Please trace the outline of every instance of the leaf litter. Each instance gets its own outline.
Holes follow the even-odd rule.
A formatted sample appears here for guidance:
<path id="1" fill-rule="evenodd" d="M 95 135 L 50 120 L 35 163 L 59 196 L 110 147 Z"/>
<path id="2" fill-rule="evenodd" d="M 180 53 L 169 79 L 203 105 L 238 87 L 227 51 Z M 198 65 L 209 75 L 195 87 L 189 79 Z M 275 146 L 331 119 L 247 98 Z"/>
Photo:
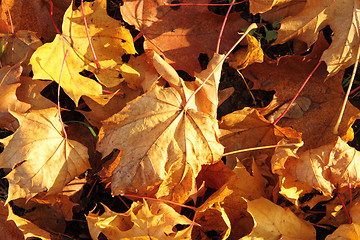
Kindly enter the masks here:
<path id="1" fill-rule="evenodd" d="M 304 56 L 285 56 L 274 61 L 265 56 L 256 35 L 248 37 L 225 62 L 224 54 L 215 53 L 219 32 L 225 17 L 210 12 L 205 1 L 194 3 L 186 1 L 175 7 L 169 3 L 145 1 L 127 1 L 119 7 L 114 1 L 96 0 L 79 6 L 76 1 L 51 1 L 51 7 L 36 0 L 24 2 L 2 1 L 0 29 L 2 33 L 1 78 L 1 128 L 15 132 L 1 141 L 5 148 L 0 155 L 0 164 L 10 185 L 5 190 L 1 227 L 11 231 L 16 239 L 32 238 L 51 239 L 68 234 L 76 237 L 69 228 L 81 214 L 92 239 L 98 239 L 101 233 L 109 239 L 143 239 L 150 237 L 160 239 L 315 239 L 319 232 L 312 224 L 335 226 L 337 231 L 324 233 L 321 239 L 358 238 L 358 151 L 346 144 L 355 137 L 351 127 L 359 115 L 358 109 L 348 104 L 338 134 L 332 132 L 344 95 L 341 85 L 343 70 L 354 63 L 359 37 L 357 33 L 359 7 L 357 1 L 284 1 L 253 1 L 237 4 L 250 5 L 250 13 L 259 13 L 271 23 L 280 13 L 282 20 L 276 43 L 303 41 L 311 53 Z M 254 83 L 252 88 L 276 92 L 270 105 L 262 108 L 244 108 L 217 119 L 217 112 L 225 97 L 219 97 L 219 85 L 222 74 L 222 64 L 229 64 Z M 57 104 L 42 96 L 42 91 L 52 81 L 59 83 L 63 60 L 62 88 L 77 107 L 70 112 L 63 107 L 61 114 L 68 127 L 69 140 L 64 132 Z M 228 51 L 239 37 L 238 32 L 251 23 L 234 10 L 229 16 L 221 42 L 220 52 Z M 295 95 L 301 84 L 319 61 L 323 62 L 309 81 L 292 108 L 279 122 L 273 123 Z M 138 55 L 133 40 L 134 32 L 129 23 L 143 36 L 145 53 Z M 327 206 L 323 220 L 309 221 L 318 206 Z M 328 24 L 335 35 L 329 45 L 320 32 Z M 58 223 L 39 222 L 39 214 L 55 214 Z M 116 6 L 124 20 L 115 20 L 107 14 L 107 9 Z M 90 133 L 81 135 L 77 124 L 84 124 L 82 131 L 90 131 L 99 138 L 96 147 Z M 197 59 L 201 53 L 210 58 L 203 69 Z M 18 217 L 11 212 L 16 207 L 26 209 L 24 216 Z M 43 9 L 40 23 L 29 10 Z M 182 78 L 179 70 L 187 72 L 195 81 Z M 53 21 L 58 30 L 62 20 L 62 33 L 56 33 Z M 254 150 L 255 147 L 271 147 L 264 150 Z M 19 8 L 24 15 L 24 19 L 19 18 Z M 337 14 L 340 8 L 348 14 Z M 235 150 L 245 150 L 241 153 L 231 154 Z M 45 41 L 42 46 L 36 35 Z"/>

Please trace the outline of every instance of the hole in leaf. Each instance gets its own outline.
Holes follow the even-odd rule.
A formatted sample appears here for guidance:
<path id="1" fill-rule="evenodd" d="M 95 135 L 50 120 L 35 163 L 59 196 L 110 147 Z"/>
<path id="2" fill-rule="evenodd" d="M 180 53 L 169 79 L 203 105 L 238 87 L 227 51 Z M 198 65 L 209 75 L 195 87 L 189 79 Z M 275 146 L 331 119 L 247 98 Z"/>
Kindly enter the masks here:
<path id="1" fill-rule="evenodd" d="M 198 59 L 199 62 L 201 66 L 201 69 L 204 70 L 206 69 L 209 62 L 209 58 L 207 54 L 205 53 L 200 53 Z"/>
<path id="2" fill-rule="evenodd" d="M 186 72 L 182 70 L 178 70 L 176 71 L 181 78 L 185 81 L 195 81 L 195 78 L 190 75 Z"/>

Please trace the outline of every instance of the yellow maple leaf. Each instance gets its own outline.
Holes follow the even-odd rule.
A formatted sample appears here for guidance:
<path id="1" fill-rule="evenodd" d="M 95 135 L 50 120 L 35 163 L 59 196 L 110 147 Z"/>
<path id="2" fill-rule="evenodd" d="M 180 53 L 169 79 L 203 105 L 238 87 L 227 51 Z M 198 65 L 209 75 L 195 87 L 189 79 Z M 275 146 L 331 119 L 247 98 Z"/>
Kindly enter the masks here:
<path id="1" fill-rule="evenodd" d="M 15 112 L 10 112 L 20 121 L 20 126 L 14 134 L 2 140 L 5 145 L 5 149 L 0 155 L 0 168 L 14 168 L 6 177 L 9 182 L 9 186 L 7 203 L 11 200 L 24 197 L 28 199 L 43 191 L 48 191 L 49 194 L 60 192 L 67 183 L 90 167 L 88 160 L 87 148 L 75 141 L 69 140 L 62 135 L 62 127 L 55 107 L 46 110 L 32 111 L 23 115 Z"/>
<path id="2" fill-rule="evenodd" d="M 292 211 L 288 209 L 284 209 L 272 202 L 264 198 L 260 198 L 255 200 L 247 202 L 249 212 L 252 216 L 254 221 L 254 227 L 251 233 L 240 240 L 258 239 L 277 240 L 281 238 L 286 239 L 301 239 L 305 240 L 316 239 L 315 229 L 311 224 L 297 217 Z"/>
<path id="3" fill-rule="evenodd" d="M 178 213 L 172 208 L 165 203 L 154 201 L 146 201 L 142 202 L 133 202 L 130 209 L 125 213 L 115 213 L 105 206 L 105 213 L 100 216 L 96 214 L 91 213 L 86 217 L 88 224 L 90 233 L 93 239 L 97 239 L 101 231 L 109 240 L 128 239 L 135 239 L 139 240 L 144 239 L 152 239 L 156 240 L 169 239 L 167 240 L 176 239 L 182 240 L 185 239 L 191 239 L 191 233 L 192 227 L 195 223 Z M 173 231 L 176 224 L 186 225 L 190 225 L 190 226 L 180 231 Z"/>
<path id="4" fill-rule="evenodd" d="M 116 69 L 120 68 L 121 64 L 121 56 L 125 53 L 133 54 L 136 52 L 129 31 L 117 21 L 106 15 L 106 1 L 103 0 L 92 3 L 85 3 L 84 11 L 88 22 L 89 35 L 93 44 L 96 55 L 102 68 L 98 72 L 95 65 L 86 32 L 82 16 L 81 9 L 76 9 L 73 4 L 69 7 L 64 16 L 63 27 L 63 35 L 57 34 L 53 42 L 45 44 L 36 50 L 30 61 L 34 74 L 34 79 L 50 79 L 59 83 L 61 65 L 67 51 L 68 53 L 62 74 L 61 85 L 64 90 L 77 105 L 81 95 L 94 96 L 94 99 L 102 93 L 102 86 L 92 79 L 81 76 L 79 73 L 86 69 L 94 72 L 101 82 L 105 85 L 117 86 L 122 80 L 118 77 L 120 72 Z M 109 74 L 114 75 L 111 71 L 116 71 L 116 79 L 109 78 Z"/>

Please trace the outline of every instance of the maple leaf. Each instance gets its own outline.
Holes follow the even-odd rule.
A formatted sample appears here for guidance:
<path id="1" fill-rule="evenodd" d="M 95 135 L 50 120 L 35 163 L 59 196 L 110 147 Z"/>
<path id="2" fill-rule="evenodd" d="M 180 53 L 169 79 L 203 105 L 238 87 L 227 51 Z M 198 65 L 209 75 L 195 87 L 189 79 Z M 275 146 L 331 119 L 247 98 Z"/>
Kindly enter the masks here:
<path id="1" fill-rule="evenodd" d="M 14 134 L 2 140 L 5 145 L 5 149 L 0 155 L 0 168 L 14 168 L 6 177 L 9 182 L 9 187 L 7 203 L 12 200 L 23 197 L 29 199 L 38 193 L 44 191 L 48 191 L 48 194 L 53 194 L 61 191 L 63 187 L 75 177 L 79 175 L 89 168 L 87 149 L 81 144 L 75 141 L 69 140 L 63 137 L 61 124 L 58 117 L 56 108 L 46 109 L 47 110 L 31 111 L 23 115 L 15 112 L 10 112 L 20 121 L 20 126 Z"/>
<path id="2" fill-rule="evenodd" d="M 285 18 L 281 23 L 281 27 L 278 33 L 278 38 L 274 44 L 281 44 L 291 39 L 296 38 L 306 43 L 309 48 L 317 40 L 319 31 L 329 24 L 333 32 L 332 38 L 332 42 L 328 49 L 322 54 L 321 61 L 325 62 L 327 66 L 327 70 L 331 76 L 344 69 L 355 63 L 360 40 L 358 32 L 359 32 L 360 6 L 359 1 L 347 0 L 327 0 L 323 1 L 309 0 L 301 11 L 296 15 Z"/>
<path id="3" fill-rule="evenodd" d="M 22 67 L 24 68 L 23 75 L 27 75 L 31 72 L 31 68 L 28 64 L 31 56 L 36 49 L 42 45 L 42 42 L 36 37 L 35 33 L 23 30 L 21 30 L 9 36 L 9 34 L 0 34 L 0 38 L 2 43 L 3 51 L 1 55 L 1 61 L 2 65 L 8 65 L 13 66 L 21 62 Z"/>
<path id="4" fill-rule="evenodd" d="M 21 112 L 26 112 L 30 107 L 30 105 L 19 101 L 15 93 L 20 84 L 19 78 L 22 72 L 22 67 L 18 64 L 12 67 L 6 66 L 0 69 L 0 96 L 1 100 L 0 107 L 0 118 L 1 120 L 0 127 L 6 128 L 10 130 L 14 131 L 18 128 L 19 124 L 17 120 L 9 113 L 9 109 L 10 110 Z"/>
<path id="5" fill-rule="evenodd" d="M 201 68 L 198 59 L 200 53 L 205 53 L 211 56 L 216 50 L 216 45 L 219 34 L 224 19 L 225 18 L 209 11 L 207 6 L 181 6 L 176 10 L 165 5 L 162 0 L 140 2 L 133 0 L 124 2 L 124 5 L 120 7 L 121 13 L 125 21 L 130 24 L 135 26 L 145 37 L 144 49 L 152 49 L 165 57 L 165 60 L 178 70 L 183 70 L 192 75 L 196 72 L 200 72 Z M 230 14 L 222 39 L 222 49 L 228 50 L 236 41 L 238 37 L 238 32 L 249 24 L 240 17 Z M 209 0 L 202 0 L 196 2 L 205 4 L 209 3 Z M 183 4 L 192 3 L 192 1 L 187 0 L 182 2 Z"/>
<path id="6" fill-rule="evenodd" d="M 50 17 L 50 9 L 48 1 L 38 0 L 16 1 L 18 0 L 7 0 L 5 4 L 1 4 L 0 9 L 1 19 L 5 19 L 9 21 L 10 17 L 6 14 L 8 9 L 9 9 L 15 32 L 22 30 L 26 30 L 36 32 L 39 38 L 42 37 L 45 42 L 52 41 L 56 34 L 56 32 Z M 63 0 L 59 1 L 52 1 L 54 6 L 53 11 L 53 18 L 54 22 L 57 27 L 61 26 L 62 17 L 65 11 L 70 4 L 72 0 Z"/>
<path id="7" fill-rule="evenodd" d="M 308 99 L 311 103 L 307 110 L 299 118 L 283 118 L 276 124 L 280 126 L 290 126 L 302 134 L 304 145 L 299 151 L 301 152 L 337 141 L 336 140 L 339 134 L 345 141 L 351 141 L 353 137 L 353 132 L 350 127 L 359 116 L 359 110 L 350 103 L 347 104 L 339 129 L 338 135 L 333 135 L 333 129 L 336 123 L 344 98 L 344 92 L 341 84 L 343 76 L 341 72 L 326 80 L 327 73 L 323 64 L 316 71 L 302 91 L 300 96 Z M 291 56 L 283 57 L 275 62 L 270 60 L 260 64 L 255 63 L 243 71 L 244 76 L 255 83 L 255 89 L 260 89 L 268 91 L 275 90 L 276 92 L 273 101 L 264 109 L 259 110 L 261 114 L 266 115 L 272 112 L 277 108 L 290 101 L 295 95 L 303 82 L 318 63 L 321 53 L 328 45 L 326 41 L 322 36 L 314 46 L 312 52 L 308 55 L 304 57 L 300 56 Z"/>
<path id="8" fill-rule="evenodd" d="M 218 129 L 217 121 L 209 115 L 189 109 L 184 109 L 180 94 L 173 88 L 158 89 L 158 87 L 129 103 L 123 110 L 104 121 L 99 134 L 100 141 L 97 149 L 105 156 L 112 152 L 114 148 L 120 149 L 122 153 L 121 161 L 113 173 L 111 186 L 113 195 L 122 194 L 128 191 L 144 194 L 164 181 L 160 189 L 165 196 L 172 195 L 171 199 L 182 202 L 186 200 L 190 191 L 194 188 L 194 179 L 199 172 L 202 164 L 211 164 L 220 160 L 223 149 L 217 139 Z M 139 142 L 139 138 L 144 140 Z"/>
<path id="9" fill-rule="evenodd" d="M 162 202 L 148 201 L 144 201 L 143 203 L 137 202 L 133 202 L 130 209 L 125 213 L 115 213 L 105 206 L 105 213 L 100 216 L 96 214 L 91 213 L 86 217 L 88 224 L 90 233 L 93 239 L 97 239 L 101 231 L 109 240 L 126 239 L 191 239 L 191 233 L 193 222 L 175 211 L 174 209 Z M 187 225 L 191 225 L 182 231 L 173 231 L 176 224 Z"/>
<path id="10" fill-rule="evenodd" d="M 0 228 L 5 227 L 2 232 L 2 239 L 10 239 L 14 240 L 27 239 L 39 238 L 43 240 L 48 240 L 52 239 L 50 234 L 29 221 L 14 214 L 10 205 L 4 206 L 2 202 L 0 202 L 0 217 L 1 221 Z M 11 236 L 8 236 L 10 232 Z"/>
<path id="11" fill-rule="evenodd" d="M 241 238 L 242 240 L 255 239 L 265 239 L 274 240 L 282 238 L 287 239 L 303 239 L 303 240 L 316 238 L 315 229 L 311 224 L 304 221 L 296 216 L 292 211 L 288 209 L 284 209 L 281 207 L 264 198 L 260 198 L 247 202 L 249 212 L 252 216 L 254 220 L 254 227 L 251 233 L 245 237 Z"/>
<path id="12" fill-rule="evenodd" d="M 311 186 L 327 195 L 332 195 L 335 188 L 347 188 L 349 183 L 350 185 L 357 186 L 360 178 L 357 173 L 359 171 L 357 166 L 359 165 L 358 161 L 360 153 L 353 148 L 349 146 L 342 139 L 338 137 L 337 141 L 302 153 L 297 156 L 295 153 L 288 153 L 289 149 L 278 148 L 272 159 L 274 171 L 280 173 L 284 171 L 293 176 L 298 180 Z"/>
<path id="13" fill-rule="evenodd" d="M 204 234 L 206 232 L 215 231 L 223 237 L 220 239 L 227 239 L 230 234 L 232 229 L 232 225 L 225 210 L 221 205 L 223 201 L 231 195 L 233 191 L 224 186 L 213 194 L 199 207 L 196 210 L 195 217 L 196 215 L 196 222 L 200 224 L 194 227 L 193 235 L 193 239 L 199 239 L 200 235 Z"/>
<path id="14" fill-rule="evenodd" d="M 301 134 L 288 127 L 283 128 L 273 124 L 262 116 L 257 110 L 249 108 L 245 108 L 242 110 L 238 110 L 223 117 L 219 126 L 221 130 L 221 135 L 220 142 L 224 145 L 226 152 L 229 152 L 241 149 L 260 146 L 264 146 L 277 144 L 282 138 L 290 139 L 294 142 L 300 142 Z M 253 152 L 248 152 L 233 154 L 229 156 L 226 156 L 227 161 L 227 165 L 230 169 L 234 168 L 237 162 L 236 159 L 243 160 L 258 153 L 251 151 Z M 271 156 L 273 152 L 273 148 L 269 150 L 262 150 L 261 153 Z"/>
<path id="15" fill-rule="evenodd" d="M 81 95 L 93 96 L 94 99 L 102 93 L 102 88 L 100 84 L 91 79 L 81 76 L 80 73 L 85 69 L 95 72 L 100 82 L 106 85 L 116 86 L 123 80 L 118 78 L 119 72 L 116 68 L 121 59 L 122 53 L 135 54 L 135 49 L 129 31 L 117 21 L 106 15 L 106 4 L 104 0 L 93 3 L 86 3 L 84 9 L 85 15 L 89 22 L 94 22 L 88 25 L 90 37 L 99 62 L 103 69 L 96 71 L 95 65 L 87 36 L 82 16 L 81 10 L 77 9 L 73 10 L 73 4 L 69 7 L 64 16 L 63 27 L 63 35 L 56 35 L 54 42 L 45 44 L 36 50 L 29 63 L 32 65 L 35 79 L 50 79 L 59 83 L 60 73 L 60 67 L 67 51 L 68 53 L 64 67 L 61 81 L 61 85 L 66 93 L 77 105 Z M 114 75 L 111 71 L 115 71 L 117 79 L 109 78 L 109 74 Z"/>

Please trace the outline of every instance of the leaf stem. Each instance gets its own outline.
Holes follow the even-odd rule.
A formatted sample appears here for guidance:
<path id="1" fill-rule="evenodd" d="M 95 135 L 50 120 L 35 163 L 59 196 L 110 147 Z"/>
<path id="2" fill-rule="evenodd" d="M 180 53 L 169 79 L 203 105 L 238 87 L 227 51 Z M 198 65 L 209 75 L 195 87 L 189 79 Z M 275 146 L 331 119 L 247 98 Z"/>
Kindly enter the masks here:
<path id="1" fill-rule="evenodd" d="M 53 16 L 53 2 L 51 0 L 49 1 L 50 7 L 50 15 L 52 23 L 56 30 L 57 34 L 61 35 L 61 33 L 59 29 L 57 27 L 54 21 Z"/>
<path id="2" fill-rule="evenodd" d="M 239 39 L 223 57 L 216 67 L 212 70 L 212 71 L 199 87 L 193 92 L 187 100 L 184 106 L 185 111 L 186 110 L 190 102 L 195 95 L 206 83 L 214 73 L 217 69 L 230 54 L 234 49 L 245 37 L 251 30 L 257 28 L 257 25 L 254 23 L 252 23 L 243 34 Z"/>
<path id="3" fill-rule="evenodd" d="M 349 84 L 345 97 L 343 103 L 338 119 L 334 127 L 333 132 L 333 133 L 337 135 L 338 133 L 339 126 L 341 122 L 345 109 L 349 96 L 354 80 L 358 66 L 359 59 L 360 55 L 360 48 L 359 46 L 357 53 L 357 55 L 353 70 L 353 71 Z"/>
<path id="4" fill-rule="evenodd" d="M 301 147 L 303 144 L 303 142 L 299 142 L 301 143 L 293 143 L 278 145 L 272 145 L 257 147 L 242 149 L 226 153 L 223 154 L 223 156 L 233 155 L 234 154 L 250 151 L 260 150 L 272 148 L 281 147 Z"/>
<path id="5" fill-rule="evenodd" d="M 339 193 L 337 195 L 343 207 L 346 214 L 348 220 L 348 224 L 351 224 L 352 222 L 352 220 L 349 213 L 347 208 L 342 198 Z"/>
<path id="6" fill-rule="evenodd" d="M 88 123 L 80 121 L 72 120 L 70 121 L 66 121 L 66 123 L 79 123 L 85 125 L 87 127 L 88 127 L 89 130 L 95 139 L 98 140 L 98 137 L 94 130 Z"/>
<path id="7" fill-rule="evenodd" d="M 84 24 L 87 36 L 89 43 L 90 48 L 93 56 L 94 58 L 95 63 L 99 71 L 101 68 L 101 67 L 98 61 L 92 44 L 88 29 L 87 24 L 87 23 L 84 11 L 84 7 L 83 0 L 81 0 L 81 9 L 83 17 Z"/>
<path id="8" fill-rule="evenodd" d="M 62 120 L 60 106 L 60 91 L 61 81 L 63 70 L 65 63 L 66 57 L 68 56 L 69 50 L 67 50 L 64 57 L 60 73 L 58 87 L 58 94 L 57 98 L 58 110 L 59 119 L 61 124 L 65 140 L 66 138 L 67 140 L 67 133 L 66 133 L 64 124 Z"/>
<path id="9" fill-rule="evenodd" d="M 228 17 L 232 7 L 234 5 L 235 1 L 236 0 L 232 0 L 232 2 L 225 16 L 221 29 L 219 35 L 217 44 L 216 53 L 219 54 L 220 45 L 223 33 Z"/>
<path id="10" fill-rule="evenodd" d="M 273 123 L 275 126 L 280 120 L 280 119 L 284 117 L 284 116 L 287 112 L 291 106 L 293 102 L 294 102 L 301 92 L 309 80 L 320 65 L 321 63 L 321 61 L 318 62 L 318 63 L 308 76 L 296 94 L 290 102 L 287 107 L 284 111 Z"/>

